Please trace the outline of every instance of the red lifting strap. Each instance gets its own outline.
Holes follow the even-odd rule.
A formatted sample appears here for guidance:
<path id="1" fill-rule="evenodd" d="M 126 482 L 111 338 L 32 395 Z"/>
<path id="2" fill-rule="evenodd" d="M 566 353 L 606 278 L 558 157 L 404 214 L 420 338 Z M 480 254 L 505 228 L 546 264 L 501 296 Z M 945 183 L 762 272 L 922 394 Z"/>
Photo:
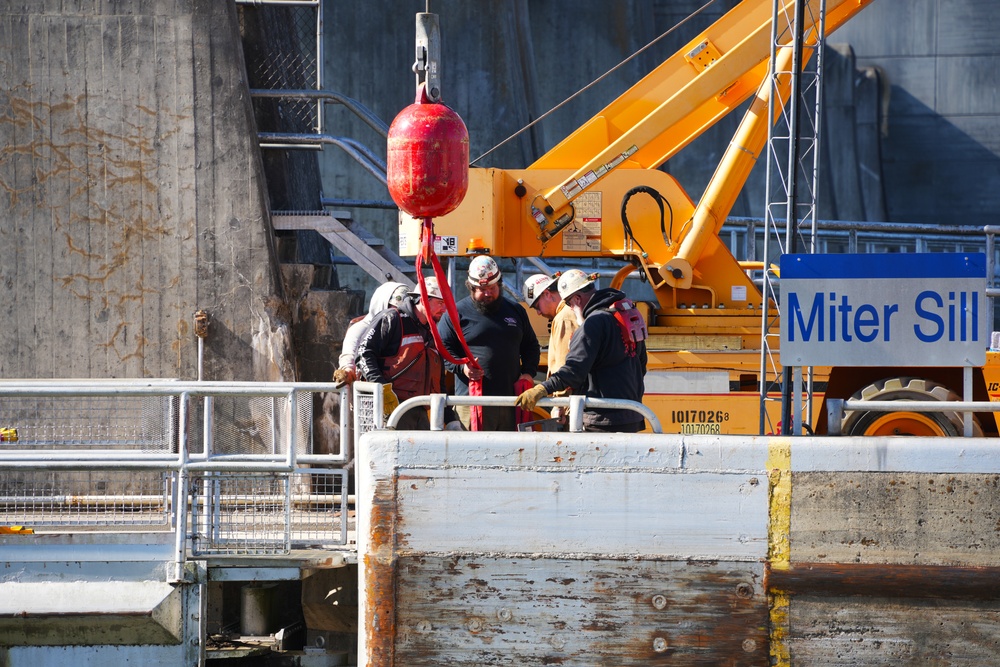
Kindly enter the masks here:
<path id="1" fill-rule="evenodd" d="M 469 349 L 460 326 L 460 320 L 454 298 L 445 273 L 433 248 L 434 233 L 432 220 L 424 217 L 421 229 L 421 250 L 417 255 L 415 264 L 417 279 L 420 286 L 421 301 L 425 312 L 431 313 L 422 270 L 424 261 L 428 261 L 432 266 L 440 288 L 447 312 L 455 328 L 459 341 L 466 356 L 457 359 L 444 347 L 436 326 L 429 326 L 437 349 L 443 358 L 456 365 L 467 365 L 472 369 L 482 370 Z M 482 429 L 482 406 L 471 406 L 471 430 L 478 431 Z M 469 396 L 482 396 L 482 380 L 469 380 Z"/>

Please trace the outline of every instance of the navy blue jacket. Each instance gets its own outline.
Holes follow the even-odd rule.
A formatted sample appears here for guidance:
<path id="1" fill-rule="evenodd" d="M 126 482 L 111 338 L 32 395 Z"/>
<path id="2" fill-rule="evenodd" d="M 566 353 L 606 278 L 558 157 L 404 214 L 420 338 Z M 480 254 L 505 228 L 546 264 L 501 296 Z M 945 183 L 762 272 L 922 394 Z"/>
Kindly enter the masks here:
<path id="1" fill-rule="evenodd" d="M 607 288 L 596 292 L 584 310 L 585 319 L 582 326 L 574 332 L 565 364 L 543 383 L 549 394 L 570 387 L 576 393 L 585 392 L 588 397 L 632 400 L 641 403 L 644 393 L 644 376 L 646 372 L 647 356 L 645 342 L 638 342 L 634 356 L 627 355 L 620 327 L 614 315 L 607 308 L 627 295 L 618 290 Z M 600 409 L 587 409 L 583 416 L 584 424 L 605 427 L 636 423 L 644 418 L 638 413 L 630 410 Z"/>

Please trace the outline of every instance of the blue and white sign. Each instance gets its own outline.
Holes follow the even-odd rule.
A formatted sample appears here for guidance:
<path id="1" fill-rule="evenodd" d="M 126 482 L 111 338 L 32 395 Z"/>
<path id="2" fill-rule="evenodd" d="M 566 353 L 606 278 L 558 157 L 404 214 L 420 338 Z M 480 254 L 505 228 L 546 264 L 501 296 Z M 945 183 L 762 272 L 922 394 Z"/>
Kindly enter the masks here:
<path id="1" fill-rule="evenodd" d="M 986 257 L 981 253 L 923 253 L 870 255 L 785 255 L 780 260 L 781 314 L 780 359 L 784 366 L 983 366 L 989 341 L 985 309 Z"/>

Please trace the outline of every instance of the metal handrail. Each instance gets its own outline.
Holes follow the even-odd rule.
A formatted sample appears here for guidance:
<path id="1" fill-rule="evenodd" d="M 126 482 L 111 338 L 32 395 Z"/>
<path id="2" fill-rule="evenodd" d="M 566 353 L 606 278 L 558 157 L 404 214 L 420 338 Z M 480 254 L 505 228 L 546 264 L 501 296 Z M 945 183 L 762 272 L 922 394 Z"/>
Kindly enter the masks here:
<path id="1" fill-rule="evenodd" d="M 321 100 L 325 103 L 336 103 L 342 105 L 384 138 L 387 137 L 389 126 L 373 112 L 360 102 L 351 98 L 333 91 L 323 90 L 260 89 L 250 89 L 250 95 L 254 98 L 307 99 Z M 273 137 L 281 137 L 283 133 L 273 133 Z"/>
<path id="2" fill-rule="evenodd" d="M 57 449 L 19 449 L 16 441 L 0 446 L 0 467 L 7 470 L 78 471 L 133 471 L 160 472 L 172 475 L 170 497 L 163 502 L 173 508 L 173 555 L 167 581 L 186 581 L 188 574 L 185 567 L 189 547 L 197 536 L 189 532 L 187 512 L 179 510 L 197 503 L 191 481 L 198 473 L 309 473 L 313 464 L 345 464 L 349 448 L 349 424 L 341 420 L 341 453 L 327 455 L 297 454 L 297 433 L 299 429 L 297 403 L 299 392 L 337 392 L 344 406 L 345 390 L 332 383 L 270 383 L 186 381 L 155 379 L 127 380 L 10 380 L 0 381 L 0 398 L 145 397 L 177 397 L 177 452 L 110 449 L 80 449 L 64 445 Z M 214 396 L 235 396 L 281 398 L 285 400 L 286 452 L 265 454 L 216 454 L 212 448 L 211 422 L 208 417 Z M 206 422 L 201 452 L 190 453 L 188 427 L 189 405 L 193 397 L 205 397 Z M 69 496 L 44 496 L 45 502 L 65 501 Z M 97 497 L 75 496 L 73 501 L 94 503 Z M 346 520 L 341 527 L 341 543 L 347 543 Z M 301 497 L 289 497 L 288 502 L 301 502 Z M 339 496 L 343 502 L 347 482 Z M 127 494 L 118 502 L 128 502 Z M 135 498 L 147 498 L 141 494 Z"/>
<path id="3" fill-rule="evenodd" d="M 341 419 L 340 438 L 344 446 L 339 454 L 296 454 L 295 429 L 290 427 L 286 454 L 258 455 L 199 455 L 181 451 L 169 455 L 153 452 L 134 452 L 123 458 L 121 450 L 97 450 L 75 451 L 70 449 L 28 450 L 0 449 L 0 461 L 15 467 L 28 467 L 42 463 L 61 469 L 93 469 L 110 466 L 120 469 L 146 469 L 166 466 L 170 470 L 182 469 L 224 471 L 248 470 L 263 471 L 290 471 L 298 464 L 342 464 L 347 462 L 350 425 L 349 420 Z M 283 398 L 288 401 L 290 414 L 295 414 L 296 391 L 340 393 L 342 413 L 346 404 L 346 389 L 334 383 L 261 383 L 230 381 L 200 381 L 194 382 L 164 379 L 110 380 L 68 379 L 64 380 L 0 380 L 0 398 L 26 397 L 45 398 L 135 396 L 161 397 L 178 397 L 185 406 L 190 397 L 234 396 Z"/>
<path id="4" fill-rule="evenodd" d="M 984 401 L 921 401 L 917 400 L 889 401 L 850 400 L 829 398 L 826 401 L 827 411 L 828 435 L 841 435 L 840 429 L 845 413 L 851 411 L 890 412 L 906 411 L 911 412 L 940 412 L 944 411 L 960 413 L 971 413 L 1000 412 L 1000 402 Z"/>
<path id="5" fill-rule="evenodd" d="M 387 421 L 386 428 L 395 429 L 404 413 L 415 407 L 430 407 L 431 430 L 437 431 L 444 430 L 444 415 L 445 407 L 454 406 L 515 407 L 515 396 L 450 396 L 443 394 L 432 394 L 425 396 L 416 396 L 402 402 L 392 413 Z M 627 409 L 641 414 L 649 423 L 653 433 L 662 433 L 662 427 L 654 412 L 642 403 L 621 399 L 605 399 L 593 398 L 580 395 L 573 395 L 566 397 L 542 398 L 537 405 L 544 407 L 568 406 L 570 410 L 569 426 L 571 432 L 583 432 L 582 414 L 585 408 L 612 409 Z"/>

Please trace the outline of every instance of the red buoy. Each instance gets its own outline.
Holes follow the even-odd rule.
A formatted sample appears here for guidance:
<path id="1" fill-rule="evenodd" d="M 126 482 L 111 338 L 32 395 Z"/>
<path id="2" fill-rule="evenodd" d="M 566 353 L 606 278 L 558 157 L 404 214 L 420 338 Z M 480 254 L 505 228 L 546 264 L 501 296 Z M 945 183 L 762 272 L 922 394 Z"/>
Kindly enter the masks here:
<path id="1" fill-rule="evenodd" d="M 403 109 L 392 122 L 388 132 L 387 165 L 387 178 L 390 195 L 399 208 L 415 218 L 430 218 L 442 216 L 454 210 L 460 204 L 468 189 L 469 149 L 469 136 L 466 126 L 458 114 L 442 103 L 429 103 L 421 87 L 417 102 Z"/>

